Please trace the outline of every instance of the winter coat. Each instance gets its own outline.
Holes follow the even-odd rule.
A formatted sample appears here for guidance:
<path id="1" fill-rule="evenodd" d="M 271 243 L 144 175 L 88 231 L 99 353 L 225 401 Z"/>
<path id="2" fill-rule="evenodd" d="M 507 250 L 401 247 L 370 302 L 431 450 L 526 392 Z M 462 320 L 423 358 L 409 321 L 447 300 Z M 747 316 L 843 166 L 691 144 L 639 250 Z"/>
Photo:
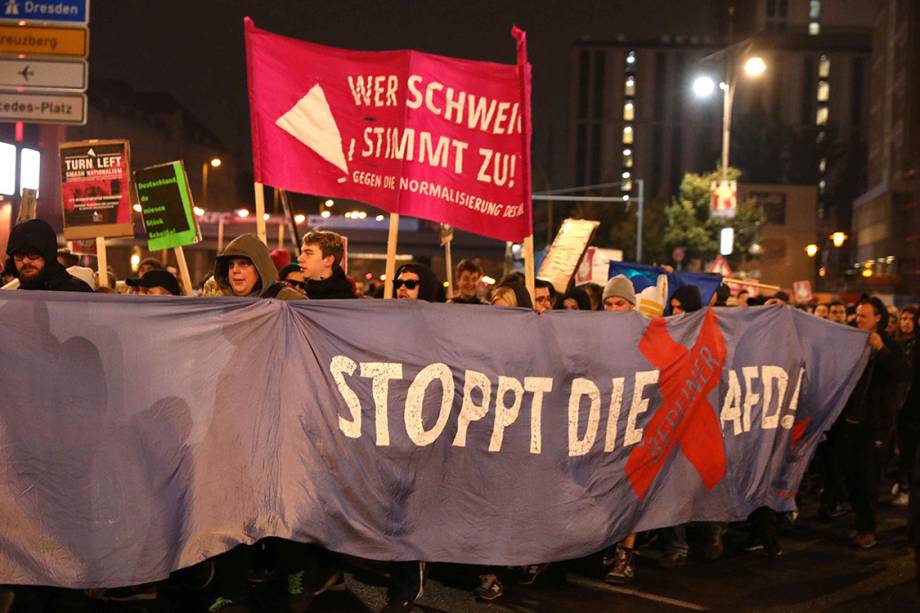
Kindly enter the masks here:
<path id="1" fill-rule="evenodd" d="M 893 432 L 899 408 L 899 393 L 901 384 L 909 380 L 911 372 L 902 349 L 899 344 L 882 331 L 880 335 L 885 345 L 878 351 L 873 351 L 866 366 L 840 417 L 848 424 L 863 426 L 874 441 L 888 442 Z"/>
<path id="2" fill-rule="evenodd" d="M 13 266 L 12 272 L 19 279 L 21 284 L 20 289 L 60 291 L 92 292 L 93 288 L 81 280 L 67 272 L 66 268 L 57 261 L 57 235 L 47 222 L 37 219 L 33 219 L 22 223 L 14 227 L 10 235 L 7 248 L 7 255 L 12 259 L 12 253 L 23 251 L 37 251 L 44 260 L 44 268 L 37 282 L 25 283 Z"/>
<path id="3" fill-rule="evenodd" d="M 354 285 L 350 282 L 343 269 L 339 266 L 335 266 L 331 277 L 321 280 L 306 280 L 306 294 L 311 299 L 352 299 L 356 298 Z"/>
<path id="4" fill-rule="evenodd" d="M 305 299 L 303 295 L 279 282 L 278 272 L 269 254 L 268 248 L 253 234 L 244 234 L 231 241 L 220 255 L 216 258 L 213 276 L 222 296 L 235 296 L 229 282 L 228 277 L 230 260 L 243 257 L 252 261 L 260 278 L 248 296 L 260 298 L 275 298 L 281 300 L 292 300 Z"/>

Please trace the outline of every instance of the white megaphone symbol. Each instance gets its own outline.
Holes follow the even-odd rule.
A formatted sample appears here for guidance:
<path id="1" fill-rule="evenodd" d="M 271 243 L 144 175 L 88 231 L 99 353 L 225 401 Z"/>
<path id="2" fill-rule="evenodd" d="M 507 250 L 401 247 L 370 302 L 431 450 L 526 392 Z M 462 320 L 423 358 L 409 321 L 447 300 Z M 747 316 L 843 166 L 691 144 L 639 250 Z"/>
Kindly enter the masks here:
<path id="1" fill-rule="evenodd" d="M 290 134 L 320 156 L 338 168 L 347 176 L 348 170 L 342 143 L 342 138 L 323 91 L 319 84 L 316 84 L 284 114 L 276 120 L 275 124 Z"/>

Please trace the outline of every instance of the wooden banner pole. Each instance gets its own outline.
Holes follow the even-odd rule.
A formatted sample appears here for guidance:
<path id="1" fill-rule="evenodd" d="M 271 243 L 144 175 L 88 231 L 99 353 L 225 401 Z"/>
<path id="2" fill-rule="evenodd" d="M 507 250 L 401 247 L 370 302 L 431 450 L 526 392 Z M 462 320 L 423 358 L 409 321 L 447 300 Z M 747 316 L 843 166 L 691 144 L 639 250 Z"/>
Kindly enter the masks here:
<path id="1" fill-rule="evenodd" d="M 183 295 L 189 296 L 193 294 L 190 274 L 183 248 L 182 246 L 174 248 L 174 251 L 177 261 L 182 283 L 182 291 Z"/>
<path id="2" fill-rule="evenodd" d="M 286 220 L 289 225 L 292 243 L 294 245 L 295 257 L 300 256 L 301 250 L 300 237 L 297 228 L 296 218 L 291 207 L 288 194 L 286 190 L 277 190 Z"/>
<path id="3" fill-rule="evenodd" d="M 524 258 L 525 280 L 527 290 L 531 297 L 531 301 L 535 303 L 535 275 L 534 246 L 533 235 L 531 234 L 524 238 Z"/>
<path id="4" fill-rule="evenodd" d="M 384 299 L 389 299 L 393 297 L 393 284 L 395 272 L 395 260 L 397 244 L 399 223 L 399 215 L 391 212 L 389 220 L 389 227 L 386 258 L 384 295 Z"/>
<path id="5" fill-rule="evenodd" d="M 285 235 L 284 226 L 284 222 L 278 224 L 278 249 L 282 249 L 284 246 L 284 239 Z"/>
<path id="6" fill-rule="evenodd" d="M 452 282 L 453 267 L 452 262 L 452 239 L 448 239 L 445 243 L 444 247 L 445 249 L 445 262 L 447 286 L 446 289 L 447 298 L 450 299 L 453 297 L 452 290 L 453 287 Z"/>
<path id="7" fill-rule="evenodd" d="M 727 278 L 723 278 L 723 283 L 730 284 L 743 285 L 753 287 L 760 289 L 773 290 L 771 291 L 777 292 L 781 290 L 780 286 L 776 286 L 742 279 Z"/>
<path id="8" fill-rule="evenodd" d="M 257 235 L 262 242 L 267 245 L 266 225 L 264 217 L 265 213 L 265 204 L 263 183 L 258 182 L 254 182 L 255 202 L 255 207 Z"/>
<path id="9" fill-rule="evenodd" d="M 104 237 L 96 237 L 97 265 L 98 287 L 108 287 L 108 280 L 107 257 L 106 246 Z"/>
<path id="10" fill-rule="evenodd" d="M 223 251 L 224 243 L 224 219 L 222 215 L 219 219 L 218 228 L 217 249 L 218 255 Z"/>

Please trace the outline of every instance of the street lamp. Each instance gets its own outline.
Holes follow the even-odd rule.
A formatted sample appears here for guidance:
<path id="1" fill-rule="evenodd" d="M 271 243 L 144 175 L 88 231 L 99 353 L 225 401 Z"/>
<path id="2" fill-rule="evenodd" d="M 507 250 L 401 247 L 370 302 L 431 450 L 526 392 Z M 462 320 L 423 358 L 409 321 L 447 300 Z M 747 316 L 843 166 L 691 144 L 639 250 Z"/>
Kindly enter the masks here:
<path id="1" fill-rule="evenodd" d="M 723 111 L 721 171 L 723 181 L 728 181 L 730 142 L 731 118 L 736 78 L 733 59 L 733 55 L 736 51 L 736 46 L 725 50 L 727 54 L 726 63 L 726 81 L 719 84 L 719 88 L 723 90 Z M 743 64 L 743 72 L 750 77 L 759 77 L 766 71 L 767 65 L 763 58 L 756 56 L 749 56 Z M 715 90 L 715 80 L 708 76 L 702 75 L 693 81 L 693 91 L 698 97 L 705 98 L 712 94 Z"/>
<path id="2" fill-rule="evenodd" d="M 842 247 L 845 242 L 848 238 L 848 235 L 841 231 L 838 231 L 833 233 L 830 237 L 835 247 L 838 248 Z"/>
<path id="3" fill-rule="evenodd" d="M 817 244 L 812 243 L 805 246 L 805 251 L 808 257 L 815 257 L 815 256 L 819 250 L 819 248 Z"/>
<path id="4" fill-rule="evenodd" d="M 208 204 L 208 187 L 209 167 L 216 169 L 222 165 L 222 159 L 215 157 L 209 161 L 202 164 L 202 203 L 206 205 Z"/>

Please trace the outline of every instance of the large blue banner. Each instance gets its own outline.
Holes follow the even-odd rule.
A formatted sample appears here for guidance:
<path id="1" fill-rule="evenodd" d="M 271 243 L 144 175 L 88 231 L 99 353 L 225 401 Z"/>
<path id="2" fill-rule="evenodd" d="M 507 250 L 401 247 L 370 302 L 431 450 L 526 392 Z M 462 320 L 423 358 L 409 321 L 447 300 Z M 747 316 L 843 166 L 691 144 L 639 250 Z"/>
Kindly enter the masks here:
<path id="1" fill-rule="evenodd" d="M 637 313 L 557 312 L 542 316 L 523 310 L 399 301 L 256 302 L 229 298 L 163 298 L 4 291 L 0 297 L 0 540 L 0 583 L 31 583 L 83 587 L 112 586 L 152 581 L 241 543 L 272 535 L 322 543 L 330 549 L 368 558 L 522 565 L 571 558 L 599 550 L 629 533 L 694 520 L 740 520 L 762 504 L 787 511 L 813 448 L 841 409 L 867 358 L 866 334 L 783 307 L 709 309 L 673 318 L 651 320 Z"/>

